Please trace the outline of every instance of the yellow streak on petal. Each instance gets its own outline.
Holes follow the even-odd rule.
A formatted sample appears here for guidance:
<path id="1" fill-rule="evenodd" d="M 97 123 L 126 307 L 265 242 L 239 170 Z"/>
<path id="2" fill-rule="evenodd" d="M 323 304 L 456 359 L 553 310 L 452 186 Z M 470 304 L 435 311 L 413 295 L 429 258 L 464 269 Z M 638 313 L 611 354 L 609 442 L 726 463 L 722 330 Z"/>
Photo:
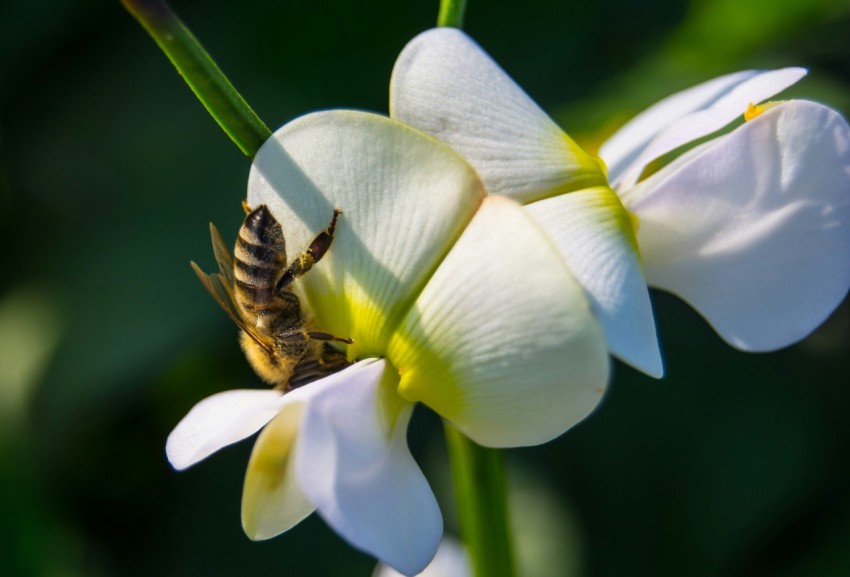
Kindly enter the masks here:
<path id="1" fill-rule="evenodd" d="M 320 291 L 313 291 L 303 310 L 311 312 L 310 322 L 315 329 L 345 338 L 351 338 L 354 342 L 350 345 L 344 346 L 349 361 L 373 357 L 383 357 L 386 346 L 387 333 L 395 327 L 389 321 L 389 313 L 358 284 L 350 278 L 344 289 L 333 291 L 328 289 Z"/>
<path id="2" fill-rule="evenodd" d="M 433 352 L 433 347 L 419 322 L 408 322 L 410 330 L 396 332 L 390 342 L 388 349 L 388 357 L 397 369 L 400 376 L 398 391 L 402 398 L 412 402 L 419 402 L 427 398 L 429 407 L 447 419 L 459 418 L 466 409 L 466 402 L 461 388 L 450 366 L 446 362 L 444 357 Z"/>
<path id="3" fill-rule="evenodd" d="M 378 412 L 384 420 L 385 425 L 384 430 L 391 436 L 403 411 L 408 410 L 412 408 L 409 402 L 399 395 L 399 372 L 388 362 L 387 366 L 383 372 L 381 378 L 378 388 L 377 400 L 379 408 Z"/>
<path id="4" fill-rule="evenodd" d="M 263 444 L 261 449 L 253 454 L 248 467 L 253 472 L 266 484 L 268 490 L 272 490 L 278 487 L 281 483 L 290 458 L 292 445 L 297 431 L 290 420 L 281 420 L 282 426 L 275 427 L 277 435 L 268 435 Z"/>
<path id="5" fill-rule="evenodd" d="M 601 158 L 585 151 L 567 135 L 561 131 L 562 155 L 559 159 L 559 165 L 563 171 L 557 185 L 544 186 L 535 190 L 530 190 L 520 195 L 508 194 L 511 198 L 523 204 L 527 204 L 540 200 L 589 188 L 607 185 L 608 180 L 606 164 Z"/>
<path id="6" fill-rule="evenodd" d="M 607 183 L 607 167 L 601 157 L 587 152 L 583 149 L 565 133 L 562 133 L 571 167 L 572 175 L 564 189 L 572 191 Z"/>
<path id="7" fill-rule="evenodd" d="M 631 240 L 634 246 L 637 246 L 636 236 L 640 229 L 640 219 L 635 213 L 631 212 L 624 208 L 629 218 L 632 231 Z"/>
<path id="8" fill-rule="evenodd" d="M 300 488 L 296 486 L 281 486 L 286 482 L 297 483 L 291 470 L 292 464 L 292 452 L 300 426 L 303 407 L 300 403 L 288 406 L 264 428 L 257 440 L 249 462 L 243 487 L 242 510 L 242 522 L 244 530 L 249 537 L 256 540 L 269 538 L 277 533 L 267 533 L 265 526 L 269 524 L 263 519 L 276 495 L 283 493 L 300 496 Z"/>
<path id="9" fill-rule="evenodd" d="M 588 205 L 606 209 L 605 214 L 606 227 L 609 220 L 615 228 L 620 231 L 633 249 L 640 256 L 640 252 L 636 236 L 640 226 L 639 217 L 634 213 L 626 209 L 617 193 L 607 186 L 600 186 L 578 191 L 572 194 L 585 196 Z"/>

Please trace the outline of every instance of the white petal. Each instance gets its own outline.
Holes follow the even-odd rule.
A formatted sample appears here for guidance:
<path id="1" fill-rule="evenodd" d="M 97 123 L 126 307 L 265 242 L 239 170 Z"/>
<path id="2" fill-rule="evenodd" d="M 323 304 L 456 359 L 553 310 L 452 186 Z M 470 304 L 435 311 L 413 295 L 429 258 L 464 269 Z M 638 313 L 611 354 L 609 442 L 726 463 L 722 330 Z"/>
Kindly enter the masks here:
<path id="1" fill-rule="evenodd" d="M 233 390 L 216 394 L 201 401 L 193 407 L 172 432 L 169 436 L 166 445 L 166 453 L 171 464 L 178 470 L 182 470 L 202 460 L 213 453 L 226 446 L 239 441 L 255 433 L 279 413 L 282 402 L 282 395 L 279 391 L 267 390 Z"/>
<path id="2" fill-rule="evenodd" d="M 427 285 L 390 346 L 388 357 L 401 373 L 400 394 L 411 400 L 424 402 L 481 445 L 504 447 L 540 444 L 554 438 L 584 418 L 599 403 L 607 383 L 609 364 L 601 329 L 591 313 L 582 289 L 569 272 L 551 242 L 520 206 L 503 196 L 487 197 L 472 222 Z"/>
<path id="3" fill-rule="evenodd" d="M 651 106 L 630 120 L 599 147 L 599 154 L 607 164 L 609 180 L 616 185 L 624 172 L 653 138 L 681 118 L 693 112 L 706 108 L 731 89 L 756 75 L 758 71 L 750 70 L 721 76 L 669 96 Z"/>
<path id="4" fill-rule="evenodd" d="M 256 156 L 249 176 L 248 201 L 251 205 L 266 204 L 281 223 L 286 238 L 289 260 L 306 249 L 317 233 L 327 227 L 335 207 L 342 209 L 333 244 L 321 262 L 295 283 L 306 292 L 316 329 L 355 339 L 350 357 L 365 356 L 384 350 L 386 335 L 395 323 L 474 213 L 485 192 L 473 169 L 452 150 L 420 132 L 385 117 L 356 111 L 320 112 L 302 117 L 281 128 L 265 143 Z"/>
<path id="5" fill-rule="evenodd" d="M 293 527 L 313 512 L 315 508 L 305 495 L 295 476 L 293 449 L 297 440 L 304 409 L 304 403 L 291 403 L 263 429 L 254 447 L 245 477 L 242 500 L 242 525 L 246 535 L 255 540 L 269 539 Z"/>
<path id="6" fill-rule="evenodd" d="M 304 415 L 317 397 L 323 394 L 331 394 L 346 399 L 346 387 L 374 372 L 373 359 L 368 359 L 339 372 L 286 394 L 278 416 L 265 427 L 259 436 L 251 456 L 245 478 L 242 501 L 242 520 L 243 528 L 249 537 L 256 540 L 268 539 L 288 530 L 312 512 L 315 508 L 306 495 L 295 474 L 298 446 L 304 436 L 303 427 Z M 334 468 L 335 463 L 329 463 L 330 471 Z"/>
<path id="7" fill-rule="evenodd" d="M 818 326 L 843 299 L 850 285 L 850 129 L 838 114 L 823 106 L 803 101 L 790 101 L 766 112 L 727 135 L 705 145 L 685 161 L 674 163 L 624 195 L 624 202 L 640 219 L 639 239 L 649 284 L 675 293 L 695 307 L 730 344 L 745 350 L 770 351 L 800 340 Z"/>
<path id="8" fill-rule="evenodd" d="M 406 575 L 413 575 L 423 570 L 436 553 L 442 532 L 442 520 L 438 506 L 427 482 L 407 448 L 406 433 L 413 406 L 399 397 L 396 391 L 398 376 L 383 360 L 371 365 L 337 389 L 324 391 L 314 397 L 304 418 L 296 459 L 297 474 L 301 485 L 321 515 L 336 531 L 353 545 L 377 557 Z"/>
<path id="9" fill-rule="evenodd" d="M 771 97 L 797 82 L 807 73 L 803 68 L 786 68 L 772 71 L 744 71 L 717 78 L 673 95 L 659 102 L 634 118 L 601 146 L 600 155 L 607 162 L 609 179 L 616 188 L 623 189 L 633 186 L 646 166 L 655 159 L 683 145 L 708 135 L 722 128 L 737 118 L 741 117 L 750 103 L 756 104 Z"/>
<path id="10" fill-rule="evenodd" d="M 609 350 L 623 361 L 656 378 L 662 377 L 663 370 L 651 305 L 629 213 L 625 210 L 616 194 L 609 187 L 597 187 L 554 197 L 526 205 L 526 209 L 540 224 L 555 244 L 570 269 L 588 293 L 592 308 L 604 331 Z"/>
<path id="11" fill-rule="evenodd" d="M 432 562 L 420 573 L 415 577 L 468 577 L 472 575 L 471 561 L 467 552 L 461 543 L 449 537 L 444 537 Z M 381 564 L 376 567 L 372 577 L 401 577 L 400 573 L 385 564 Z"/>
<path id="12" fill-rule="evenodd" d="M 405 47 L 396 62 L 391 81 L 391 116 L 432 134 L 458 151 L 475 167 L 490 192 L 508 195 L 522 203 L 561 193 L 607 183 L 598 160 L 582 151 L 514 82 L 479 46 L 461 31 L 451 28 L 438 28 L 421 33 Z"/>

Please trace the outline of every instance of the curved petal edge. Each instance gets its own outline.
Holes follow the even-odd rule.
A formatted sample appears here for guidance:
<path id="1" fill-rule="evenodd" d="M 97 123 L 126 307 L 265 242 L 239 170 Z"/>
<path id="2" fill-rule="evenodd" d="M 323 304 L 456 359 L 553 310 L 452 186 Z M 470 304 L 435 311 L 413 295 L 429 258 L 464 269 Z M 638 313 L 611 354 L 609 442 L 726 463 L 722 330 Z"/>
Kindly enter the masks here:
<path id="1" fill-rule="evenodd" d="M 583 150 L 565 134 L 533 100 L 464 32 L 451 28 L 438 28 L 424 32 L 409 42 L 397 59 L 391 79 L 390 112 L 392 117 L 431 134 L 459 152 L 478 172 L 489 192 L 508 196 L 520 202 L 528 202 L 561 193 L 607 183 L 601 161 Z"/>
<path id="2" fill-rule="evenodd" d="M 720 77 L 666 98 L 633 119 L 600 148 L 600 153 L 606 161 L 610 160 L 609 175 L 612 185 L 619 189 L 631 187 L 636 183 L 647 165 L 657 158 L 682 146 L 718 131 L 743 114 L 749 104 L 757 104 L 775 95 L 802 79 L 807 72 L 804 68 L 791 67 L 782 69 L 762 71 L 755 70 L 736 73 Z"/>
<path id="3" fill-rule="evenodd" d="M 730 133 L 707 144 L 683 161 L 673 163 L 624 195 L 625 204 L 639 216 L 641 225 L 638 235 L 649 284 L 678 295 L 697 309 L 727 342 L 745 351 L 771 351 L 801 340 L 822 323 L 847 294 L 850 283 L 850 128 L 838 113 L 822 105 L 804 101 L 790 101 L 774 107 Z"/>
<path id="4" fill-rule="evenodd" d="M 490 196 L 424 289 L 390 345 L 388 356 L 401 373 L 400 393 L 409 400 L 424 402 L 477 443 L 498 448 L 539 444 L 555 438 L 587 416 L 599 403 L 607 385 L 609 362 L 601 327 L 592 315 L 583 290 L 570 273 L 549 239 L 520 205 L 502 196 Z"/>
<path id="5" fill-rule="evenodd" d="M 406 433 L 413 405 L 399 397 L 396 391 L 398 377 L 392 366 L 382 360 L 370 365 L 335 391 L 329 390 L 316 396 L 305 415 L 298 445 L 296 466 L 299 482 L 319 513 L 330 526 L 354 546 L 375 556 L 405 575 L 414 575 L 422 571 L 434 556 L 442 535 L 442 518 L 435 498 L 423 474 L 411 455 L 407 446 Z"/>
<path id="6" fill-rule="evenodd" d="M 526 205 L 526 209 L 549 235 L 566 263 L 586 291 L 594 313 L 603 329 L 609 350 L 617 358 L 652 377 L 659 378 L 663 375 L 663 367 L 649 294 L 633 229 L 632 216 L 625 209 L 616 194 L 609 187 L 597 187 L 546 199 Z"/>
<path id="7" fill-rule="evenodd" d="M 244 439 L 254 434 L 279 413 L 283 397 L 279 391 L 255 389 L 257 390 L 235 390 L 219 393 L 198 402 L 180 422 L 168 437 L 166 444 L 166 454 L 173 467 L 178 470 L 186 469 L 224 447 Z"/>

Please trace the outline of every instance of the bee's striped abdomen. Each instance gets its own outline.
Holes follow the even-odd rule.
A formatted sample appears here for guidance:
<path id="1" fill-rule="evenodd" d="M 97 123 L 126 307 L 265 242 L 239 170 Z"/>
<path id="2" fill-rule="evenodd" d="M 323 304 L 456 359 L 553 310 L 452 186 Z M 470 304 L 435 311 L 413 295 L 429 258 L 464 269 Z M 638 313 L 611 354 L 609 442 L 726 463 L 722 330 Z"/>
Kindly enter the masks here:
<path id="1" fill-rule="evenodd" d="M 210 225 L 214 253 L 219 266 L 219 273 L 207 275 L 193 262 L 192 267 L 207 290 L 241 329 L 240 342 L 250 364 L 262 379 L 283 391 L 302 385 L 342 369 L 349 364 L 346 354 L 328 344 L 334 342 L 352 344 L 353 340 L 314 330 L 305 323 L 298 296 L 290 285 L 312 267 L 330 247 L 337 219 L 341 211 L 335 210 L 329 226 L 312 241 L 307 251 L 296 257 L 292 266 L 288 266 L 282 228 L 266 206 L 259 206 L 247 215 L 238 235 L 232 257 L 215 225 Z"/>
<path id="2" fill-rule="evenodd" d="M 276 306 L 275 284 L 286 267 L 285 242 L 281 227 L 265 206 L 261 205 L 248 215 L 240 229 L 234 251 L 234 274 L 235 284 L 234 291 L 238 306 L 248 318 L 255 319 L 259 313 Z"/>

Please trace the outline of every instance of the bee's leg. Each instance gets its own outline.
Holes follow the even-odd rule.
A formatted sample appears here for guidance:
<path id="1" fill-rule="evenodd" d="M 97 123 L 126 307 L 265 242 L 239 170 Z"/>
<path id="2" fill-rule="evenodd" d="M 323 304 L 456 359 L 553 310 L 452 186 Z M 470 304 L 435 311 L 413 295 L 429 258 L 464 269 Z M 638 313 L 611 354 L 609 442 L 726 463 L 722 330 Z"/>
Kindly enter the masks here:
<path id="1" fill-rule="evenodd" d="M 286 386 L 286 391 L 297 388 L 324 377 L 327 376 L 318 360 L 311 359 L 303 361 L 295 366 L 291 377 Z"/>
<path id="2" fill-rule="evenodd" d="M 333 215 L 330 223 L 327 229 L 319 234 L 312 242 L 307 251 L 313 258 L 313 262 L 318 262 L 328 250 L 333 240 L 336 223 L 339 216 L 342 212 L 340 209 L 334 209 Z"/>
<path id="3" fill-rule="evenodd" d="M 297 278 L 309 271 L 315 263 L 319 261 L 328 250 L 333 240 L 336 223 L 338 218 L 341 213 L 341 209 L 334 209 L 333 217 L 327 229 L 319 234 L 311 243 L 307 251 L 298 256 L 292 263 L 277 282 L 274 290 L 278 292 L 290 284 Z"/>
<path id="4" fill-rule="evenodd" d="M 306 334 L 308 338 L 312 340 L 323 341 L 330 341 L 339 342 L 347 344 L 352 344 L 353 340 L 349 338 L 341 338 L 327 333 L 319 332 L 307 332 Z"/>
<path id="5" fill-rule="evenodd" d="M 337 372 L 345 368 L 350 365 L 344 353 L 326 344 L 322 348 L 321 358 L 317 359 L 312 359 L 303 361 L 295 366 L 292 376 L 288 384 L 289 389 L 296 388 Z"/>
<path id="6" fill-rule="evenodd" d="M 311 340 L 329 342 L 340 342 L 346 344 L 352 344 L 353 340 L 349 338 L 343 338 L 332 335 L 328 333 L 320 332 L 308 331 L 302 329 L 278 334 L 277 338 L 282 341 L 287 342 L 295 342 L 307 340 Z"/>
<path id="7" fill-rule="evenodd" d="M 242 201 L 242 207 L 246 215 L 251 213 L 253 210 L 249 205 L 247 201 L 247 199 L 243 200 Z"/>

